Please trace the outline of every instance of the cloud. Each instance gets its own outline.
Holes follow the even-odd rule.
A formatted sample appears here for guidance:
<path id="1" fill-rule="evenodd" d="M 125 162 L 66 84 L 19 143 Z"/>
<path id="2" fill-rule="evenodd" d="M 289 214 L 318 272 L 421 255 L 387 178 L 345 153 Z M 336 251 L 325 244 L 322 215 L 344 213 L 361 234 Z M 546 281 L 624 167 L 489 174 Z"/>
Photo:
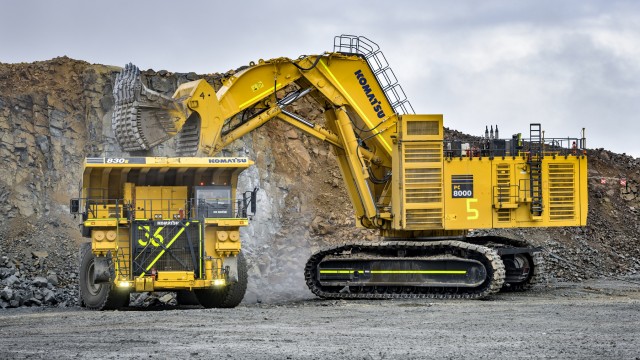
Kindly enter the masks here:
<path id="1" fill-rule="evenodd" d="M 640 156 L 640 149 L 637 145 L 640 78 L 640 3 L 633 1 L 512 1 L 500 0 L 444 2 L 438 1 L 402 2 L 353 1 L 273 1 L 217 2 L 199 1 L 183 4 L 162 0 L 92 2 L 65 0 L 55 2 L 11 0 L 3 4 L 3 14 L 12 14 L 0 23 L 0 33 L 11 35 L 0 37 L 0 61 L 11 62 L 42 60 L 64 55 L 97 63 L 120 65 L 132 61 L 144 68 L 165 69 L 173 71 L 208 73 L 229 70 L 256 60 L 284 56 L 292 57 L 332 50 L 333 37 L 342 33 L 364 35 L 379 44 L 416 110 L 422 113 L 444 113 L 447 126 L 473 134 L 481 134 L 486 124 L 499 124 L 503 136 L 527 131 L 529 122 L 541 122 L 549 135 L 574 137 L 586 126 L 590 145 Z"/>
<path id="2" fill-rule="evenodd" d="M 578 137 L 582 127 L 587 127 L 590 147 L 602 147 L 639 156 L 640 152 L 635 139 L 640 127 L 635 118 L 639 110 L 640 66 L 638 62 L 638 28 L 637 13 L 621 14 L 601 13 L 591 8 L 586 16 L 569 16 L 561 21 L 541 23 L 525 17 L 512 17 L 510 21 L 494 21 L 447 31 L 435 30 L 411 35 L 404 43 L 405 53 L 411 53 L 411 59 L 402 58 L 397 73 L 418 112 L 436 112 L 445 114 L 445 122 L 448 126 L 474 134 L 480 134 L 486 124 L 500 124 L 503 136 L 518 132 L 526 133 L 530 122 L 541 122 L 550 136 L 565 137 Z"/>

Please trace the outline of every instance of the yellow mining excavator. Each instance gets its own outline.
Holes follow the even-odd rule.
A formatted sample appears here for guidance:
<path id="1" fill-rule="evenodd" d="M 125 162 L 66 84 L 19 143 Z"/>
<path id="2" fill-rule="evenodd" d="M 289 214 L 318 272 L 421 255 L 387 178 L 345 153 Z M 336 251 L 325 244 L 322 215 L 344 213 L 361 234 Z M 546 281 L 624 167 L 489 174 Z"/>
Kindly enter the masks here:
<path id="1" fill-rule="evenodd" d="M 181 84 L 172 97 L 152 91 L 142 84 L 139 69 L 129 64 L 117 77 L 114 88 L 115 106 L 112 126 L 117 139 L 125 152 L 147 150 L 176 135 L 178 156 L 213 156 L 237 139 L 276 118 L 332 145 L 359 227 L 379 230 L 382 242 L 359 242 L 329 248 L 311 255 L 304 270 L 306 282 L 313 293 L 324 298 L 482 298 L 502 290 L 520 290 L 528 288 L 542 271 L 541 249 L 530 246 L 525 239 L 511 239 L 494 236 L 469 236 L 468 230 L 525 227 L 584 226 L 587 218 L 587 164 L 584 133 L 581 138 L 545 138 L 540 124 L 530 124 L 528 139 L 520 134 L 500 140 L 497 127 L 476 140 L 444 140 L 443 115 L 416 115 L 378 46 L 366 37 L 343 35 L 334 39 L 334 52 L 300 57 L 296 59 L 278 58 L 254 63 L 226 77 L 217 91 L 203 79 Z M 313 99 L 324 112 L 324 125 L 317 124 L 292 111 L 290 105 L 305 97 Z M 237 273 L 237 267 L 215 266 L 214 275 L 228 282 L 227 273 Z M 146 268 L 126 279 L 136 284 L 153 275 Z M 202 223 L 220 221 L 215 214 L 200 217 Z M 203 256 L 218 259 L 220 255 L 206 247 Z M 162 184 L 148 175 L 141 185 Z M 145 231 L 152 236 L 158 231 L 152 226 Z M 195 280 L 207 278 L 195 270 Z M 235 190 L 235 179 L 230 179 L 230 186 Z"/>

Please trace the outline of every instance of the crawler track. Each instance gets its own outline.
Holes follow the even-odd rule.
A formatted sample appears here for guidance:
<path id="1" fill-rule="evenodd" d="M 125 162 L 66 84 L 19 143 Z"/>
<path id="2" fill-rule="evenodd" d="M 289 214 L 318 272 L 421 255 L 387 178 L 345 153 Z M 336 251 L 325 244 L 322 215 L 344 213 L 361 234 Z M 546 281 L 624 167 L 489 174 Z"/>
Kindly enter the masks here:
<path id="1" fill-rule="evenodd" d="M 534 285 L 542 281 L 545 271 L 545 264 L 541 249 L 535 249 L 532 244 L 524 240 L 513 239 L 496 236 L 484 236 L 480 237 L 469 237 L 466 240 L 472 243 L 496 249 L 503 248 L 527 248 L 532 249 L 531 253 L 527 254 L 529 260 L 532 266 L 531 273 L 525 281 L 516 283 L 507 283 L 506 281 L 501 291 L 505 292 L 514 292 L 525 291 L 529 289 Z"/>
<path id="2" fill-rule="evenodd" d="M 532 257 L 533 267 L 531 276 L 525 281 L 520 283 L 511 284 L 506 282 L 501 291 L 506 292 L 517 292 L 529 290 L 532 286 L 540 282 L 545 271 L 544 266 L 544 259 L 541 252 L 535 252 L 530 256 Z"/>
<path id="3" fill-rule="evenodd" d="M 311 291 L 319 297 L 331 299 L 378 299 L 411 298 L 457 299 L 480 299 L 500 291 L 503 286 L 505 278 L 504 264 L 495 250 L 485 246 L 458 241 L 419 242 L 411 241 L 393 241 L 395 242 L 346 244 L 318 252 L 311 256 L 305 267 L 305 276 L 306 282 Z M 405 257 L 424 257 L 453 256 L 465 259 L 474 259 L 480 261 L 485 267 L 487 271 L 487 277 L 481 285 L 473 288 L 439 287 L 409 286 L 376 286 L 340 287 L 322 286 L 318 279 L 318 267 L 321 261 L 327 256 L 355 257 L 359 254 L 377 254 L 385 257 L 392 253 L 400 253 L 406 253 Z"/>

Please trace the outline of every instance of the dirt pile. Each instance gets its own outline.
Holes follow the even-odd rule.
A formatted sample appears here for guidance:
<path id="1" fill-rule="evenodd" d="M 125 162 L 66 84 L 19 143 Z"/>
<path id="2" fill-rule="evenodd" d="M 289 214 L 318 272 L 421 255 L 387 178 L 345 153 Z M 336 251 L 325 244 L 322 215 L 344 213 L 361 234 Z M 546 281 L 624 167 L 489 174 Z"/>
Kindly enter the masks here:
<path id="1" fill-rule="evenodd" d="M 16 274 L 26 293 L 19 296 L 28 304 L 32 279 L 56 274 L 58 285 L 54 285 L 55 304 L 72 304 L 75 290 L 78 244 L 83 241 L 77 229 L 78 220 L 73 220 L 68 213 L 69 198 L 77 196 L 83 158 L 87 156 L 122 156 L 111 131 L 112 86 L 118 67 L 91 64 L 63 57 L 29 64 L 0 64 L 0 156 L 3 165 L 0 169 L 0 257 L 5 256 L 8 261 L 0 263 L 0 289 L 15 289 L 15 280 L 10 286 L 6 280 Z M 351 207 L 334 157 L 329 146 L 281 122 L 273 121 L 231 145 L 223 155 L 251 157 L 257 164 L 243 174 L 239 183 L 242 191 L 259 187 L 258 212 L 251 226 L 244 231 L 244 248 L 250 264 L 250 279 L 246 302 L 277 301 L 311 296 L 304 283 L 303 264 L 311 253 L 328 244 L 365 238 L 376 239 L 376 233 L 356 230 Z M 634 273 L 640 271 L 640 255 L 638 235 L 640 160 L 599 149 L 589 151 L 590 200 L 589 225 L 586 229 L 537 229 L 498 231 L 503 235 L 529 238 L 536 244 L 546 248 L 551 278 L 582 279 L 595 276 Z M 151 89 L 170 94 L 182 83 L 202 78 L 218 88 L 223 74 L 174 73 L 150 70 L 143 73 L 146 83 Z M 304 100 L 295 105 L 294 111 L 314 122 L 322 123 L 322 113 L 314 104 Z M 175 143 L 170 141 L 143 155 L 174 155 Z M 44 259 L 33 254 L 40 251 L 48 252 Z M 618 185 L 621 178 L 628 180 L 625 188 Z M 10 305 L 15 293 L 9 299 L 1 300 Z"/>

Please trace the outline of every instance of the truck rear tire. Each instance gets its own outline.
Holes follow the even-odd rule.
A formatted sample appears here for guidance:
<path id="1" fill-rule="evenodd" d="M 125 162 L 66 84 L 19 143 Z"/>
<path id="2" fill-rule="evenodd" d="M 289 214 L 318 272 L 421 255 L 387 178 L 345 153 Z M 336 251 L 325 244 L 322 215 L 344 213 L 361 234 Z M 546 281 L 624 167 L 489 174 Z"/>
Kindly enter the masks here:
<path id="1" fill-rule="evenodd" d="M 90 246 L 85 247 L 81 261 L 79 274 L 80 288 L 80 293 L 81 301 L 86 308 L 94 310 L 114 310 L 128 305 L 129 301 L 129 289 L 117 289 L 112 282 L 95 284 L 93 280 L 93 276 L 95 257 L 91 250 Z"/>
<path id="2" fill-rule="evenodd" d="M 224 288 L 220 289 L 219 288 L 193 290 L 200 304 L 206 308 L 232 308 L 237 306 L 242 300 L 245 294 L 248 280 L 247 265 L 243 255 L 240 253 L 238 256 L 238 282 L 228 285 Z"/>

